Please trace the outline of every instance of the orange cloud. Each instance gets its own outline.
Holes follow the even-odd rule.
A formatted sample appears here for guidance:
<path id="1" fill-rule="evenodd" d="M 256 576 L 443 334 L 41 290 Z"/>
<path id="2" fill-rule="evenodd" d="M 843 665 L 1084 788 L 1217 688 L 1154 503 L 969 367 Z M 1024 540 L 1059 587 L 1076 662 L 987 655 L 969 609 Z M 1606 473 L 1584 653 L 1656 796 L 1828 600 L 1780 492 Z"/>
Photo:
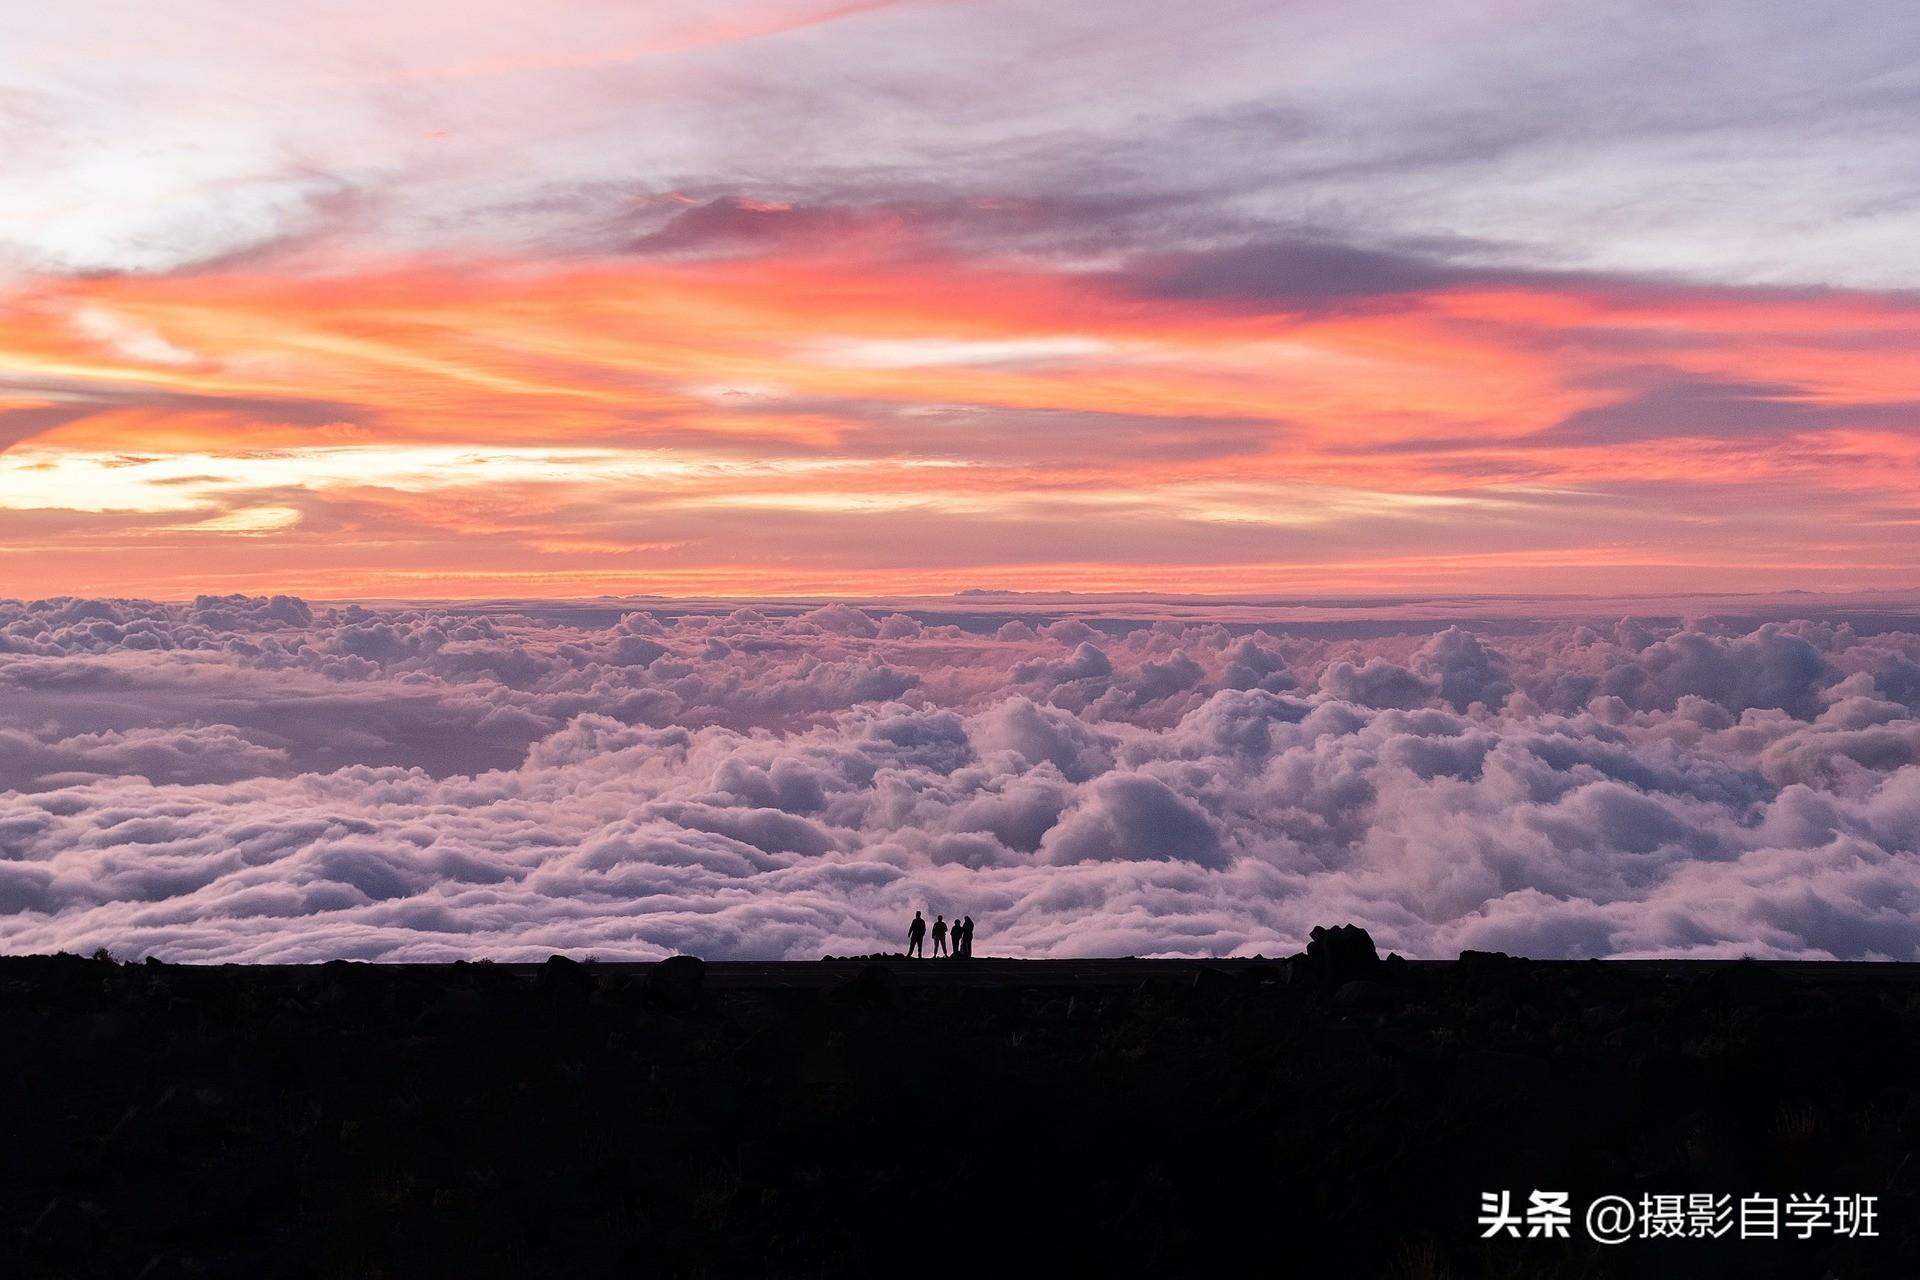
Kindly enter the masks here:
<path id="1" fill-rule="evenodd" d="M 1636 572 L 1674 587 L 1813 585 L 1840 573 L 1852 585 L 1889 585 L 1913 574 L 1898 522 L 1912 514 L 1917 409 L 1903 398 L 1920 310 L 1888 297 L 1590 284 L 1463 283 L 1331 307 L 1260 311 L 1130 293 L 1109 277 L 990 264 L 926 250 L 864 261 L 823 252 L 704 261 L 410 262 L 307 277 L 257 273 L 43 280 L 0 302 L 0 532 L 0 591 L 107 590 L 167 594 L 233 587 L 357 594 L 943 590 L 966 586 L 1354 589 L 1440 581 L 1460 588 L 1626 586 Z M 1755 545 L 1753 503 L 1766 503 L 1771 545 Z M 58 547 L 23 548 L 57 526 Z"/>

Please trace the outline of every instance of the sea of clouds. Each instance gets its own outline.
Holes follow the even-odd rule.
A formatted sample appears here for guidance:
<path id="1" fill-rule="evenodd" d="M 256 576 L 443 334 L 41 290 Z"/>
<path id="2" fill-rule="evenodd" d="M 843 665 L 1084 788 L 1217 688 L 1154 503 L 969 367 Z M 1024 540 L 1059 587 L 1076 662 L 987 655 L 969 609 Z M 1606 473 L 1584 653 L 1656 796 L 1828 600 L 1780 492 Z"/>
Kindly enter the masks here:
<path id="1" fill-rule="evenodd" d="M 913 910 L 974 917 L 982 955 L 1288 954 L 1315 924 L 1355 921 L 1402 954 L 1439 958 L 1473 946 L 1546 957 L 1642 954 L 1920 959 L 1920 634 L 1842 622 L 1568 621 L 1469 629 L 1423 625 L 1363 638 L 1254 622 L 827 607 L 324 608 L 289 598 L 204 597 L 190 604 L 78 599 L 0 603 L 0 951 L 94 950 L 173 961 L 587 957 L 800 958 L 898 948 Z"/>

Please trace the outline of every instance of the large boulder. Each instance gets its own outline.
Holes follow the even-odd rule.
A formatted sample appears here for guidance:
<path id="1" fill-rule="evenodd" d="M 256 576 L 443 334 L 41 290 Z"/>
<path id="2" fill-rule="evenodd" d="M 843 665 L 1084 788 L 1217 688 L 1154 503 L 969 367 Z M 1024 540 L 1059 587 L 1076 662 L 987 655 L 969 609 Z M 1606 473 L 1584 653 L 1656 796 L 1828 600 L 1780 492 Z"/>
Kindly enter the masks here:
<path id="1" fill-rule="evenodd" d="M 550 956 L 535 974 L 535 990 L 549 998 L 583 998 L 591 993 L 597 985 L 593 975 L 586 966 L 566 956 L 555 954 Z"/>
<path id="2" fill-rule="evenodd" d="M 657 1006 L 675 1012 L 689 1012 L 697 1006 L 704 979 L 705 963 L 697 957 L 678 955 L 656 962 L 647 975 L 647 994 Z"/>
<path id="3" fill-rule="evenodd" d="M 1336 987 L 1350 981 L 1379 979 L 1382 962 L 1370 934 L 1361 926 L 1347 924 L 1333 927 L 1317 926 L 1312 929 L 1306 953 L 1293 958 L 1292 965 L 1295 971 L 1313 981 Z"/>

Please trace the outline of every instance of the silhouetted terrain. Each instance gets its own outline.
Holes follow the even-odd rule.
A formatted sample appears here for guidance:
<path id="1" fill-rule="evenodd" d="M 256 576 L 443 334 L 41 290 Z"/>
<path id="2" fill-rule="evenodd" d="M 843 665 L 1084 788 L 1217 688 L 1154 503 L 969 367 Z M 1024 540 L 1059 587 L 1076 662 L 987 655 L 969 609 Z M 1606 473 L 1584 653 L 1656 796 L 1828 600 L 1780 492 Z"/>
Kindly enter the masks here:
<path id="1" fill-rule="evenodd" d="M 1311 963 L 844 961 L 781 965 L 501 965 L 194 968 L 52 957 L 0 958 L 0 1022 L 9 1074 L 1 1094 L 0 1276 L 455 1276 L 1011 1274 L 1307 1273 L 1364 1276 L 1909 1276 L 1920 1274 L 1913 1151 L 1920 1128 L 1920 966 L 1524 962 L 1491 956 L 1428 964 L 1358 960 L 1329 946 Z M 1880 1239 L 1593 1245 L 1576 1217 L 1571 1241 L 1479 1239 L 1480 1192 L 1566 1189 L 1576 1209 L 1598 1193 L 1878 1194 Z"/>

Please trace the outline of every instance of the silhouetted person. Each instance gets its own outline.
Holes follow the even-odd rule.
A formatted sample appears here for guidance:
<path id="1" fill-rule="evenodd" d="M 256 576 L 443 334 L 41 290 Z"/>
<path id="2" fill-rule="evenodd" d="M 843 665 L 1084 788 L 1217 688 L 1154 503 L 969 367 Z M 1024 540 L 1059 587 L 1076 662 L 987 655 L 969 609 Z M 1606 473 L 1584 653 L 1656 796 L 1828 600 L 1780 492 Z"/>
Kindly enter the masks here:
<path id="1" fill-rule="evenodd" d="M 959 927 L 960 939 L 958 953 L 971 959 L 974 924 L 969 914 Z"/>
<path id="2" fill-rule="evenodd" d="M 918 955 L 924 958 L 923 940 L 926 930 L 926 925 L 921 913 L 916 911 L 914 918 L 909 927 L 909 939 L 908 956 Z"/>
<path id="3" fill-rule="evenodd" d="M 937 916 L 932 931 L 934 954 L 936 958 L 946 953 L 946 947 L 948 928 L 943 916 Z"/>

